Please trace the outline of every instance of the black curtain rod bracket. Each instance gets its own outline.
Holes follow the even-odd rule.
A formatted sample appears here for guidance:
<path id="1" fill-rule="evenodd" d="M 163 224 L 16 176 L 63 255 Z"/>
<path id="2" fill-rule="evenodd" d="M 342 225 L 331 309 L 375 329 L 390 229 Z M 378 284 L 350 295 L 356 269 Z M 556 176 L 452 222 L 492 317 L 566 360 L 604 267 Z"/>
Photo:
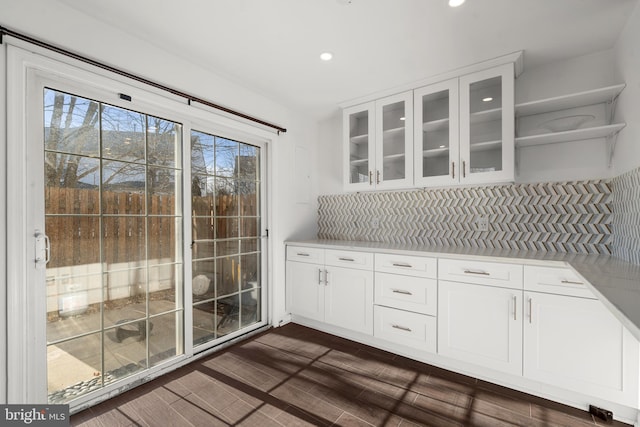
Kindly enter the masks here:
<path id="1" fill-rule="evenodd" d="M 282 127 L 248 115 L 234 110 L 197 97 L 136 75 L 94 60 L 39 40 L 0 26 L 0 44 L 2 44 L 3 36 L 7 35 L 77 60 L 114 73 L 119 75 L 170 93 L 186 99 L 189 106 L 194 101 L 212 108 L 276 130 L 278 135 L 282 132 L 287 132 L 287 129 Z"/>

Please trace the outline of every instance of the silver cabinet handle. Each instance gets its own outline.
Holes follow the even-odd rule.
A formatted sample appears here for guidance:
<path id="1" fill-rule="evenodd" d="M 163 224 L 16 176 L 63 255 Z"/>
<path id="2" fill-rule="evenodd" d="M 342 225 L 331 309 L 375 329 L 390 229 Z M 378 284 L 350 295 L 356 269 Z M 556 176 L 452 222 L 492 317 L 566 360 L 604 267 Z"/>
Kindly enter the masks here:
<path id="1" fill-rule="evenodd" d="M 490 273 L 483 271 L 479 271 L 475 270 L 465 269 L 464 272 L 466 274 L 470 274 L 481 275 L 490 276 Z"/>
<path id="2" fill-rule="evenodd" d="M 584 285 L 584 283 L 579 281 L 573 281 L 564 279 L 560 281 L 562 282 L 560 283 L 565 284 L 571 284 L 580 285 Z"/>
<path id="3" fill-rule="evenodd" d="M 329 283 L 329 274 L 328 270 L 325 270 L 325 279 L 324 281 L 326 287 Z"/>
<path id="4" fill-rule="evenodd" d="M 462 177 L 465 178 L 466 178 L 466 161 L 463 161 L 462 164 Z"/>
<path id="5" fill-rule="evenodd" d="M 451 175 L 452 179 L 455 179 L 455 163 L 453 160 L 451 163 Z"/>
<path id="6" fill-rule="evenodd" d="M 295 254 L 298 256 L 308 257 L 311 255 L 307 253 L 303 253 L 299 252 Z"/>
<path id="7" fill-rule="evenodd" d="M 517 296 L 515 295 L 513 296 L 514 314 L 514 320 L 517 320 Z"/>
<path id="8" fill-rule="evenodd" d="M 342 257 L 337 258 L 342 261 L 354 262 L 356 260 L 352 259 L 354 258 Z"/>
<path id="9" fill-rule="evenodd" d="M 395 262 L 391 264 L 394 265 L 392 266 L 399 267 L 408 268 L 412 268 L 412 265 L 407 263 L 397 263 Z"/>
<path id="10" fill-rule="evenodd" d="M 322 283 L 322 270 L 320 269 L 318 269 L 318 285 L 321 285 Z"/>
<path id="11" fill-rule="evenodd" d="M 528 299 L 529 309 L 529 323 L 532 323 L 532 298 L 530 298 Z"/>
<path id="12" fill-rule="evenodd" d="M 369 184 L 372 185 L 373 183 L 372 177 L 373 173 L 372 171 L 369 171 Z"/>
<path id="13" fill-rule="evenodd" d="M 392 292 L 395 293 L 406 295 L 414 295 L 409 291 L 397 289 L 393 289 Z"/>
<path id="14" fill-rule="evenodd" d="M 380 184 L 380 172 L 378 169 L 376 172 L 376 184 Z"/>
<path id="15" fill-rule="evenodd" d="M 395 324 L 392 325 L 392 329 L 393 328 L 409 332 L 413 331 L 410 328 Z"/>

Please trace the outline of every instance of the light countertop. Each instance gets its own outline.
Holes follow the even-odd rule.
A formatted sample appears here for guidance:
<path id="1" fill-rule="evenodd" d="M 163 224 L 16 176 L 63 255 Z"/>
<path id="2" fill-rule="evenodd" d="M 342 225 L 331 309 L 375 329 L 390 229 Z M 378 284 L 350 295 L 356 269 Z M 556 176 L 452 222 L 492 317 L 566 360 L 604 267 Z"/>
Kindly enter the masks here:
<path id="1" fill-rule="evenodd" d="M 424 256 L 431 256 L 441 258 L 451 257 L 476 260 L 491 258 L 501 262 L 544 266 L 571 267 L 587 284 L 590 289 L 636 338 L 640 341 L 640 265 L 629 263 L 609 255 L 570 254 L 541 251 L 532 251 L 486 248 L 449 247 L 407 244 L 330 240 L 294 240 L 285 242 L 289 245 L 299 245 L 341 250 L 355 250 L 365 252 L 380 252 Z"/>

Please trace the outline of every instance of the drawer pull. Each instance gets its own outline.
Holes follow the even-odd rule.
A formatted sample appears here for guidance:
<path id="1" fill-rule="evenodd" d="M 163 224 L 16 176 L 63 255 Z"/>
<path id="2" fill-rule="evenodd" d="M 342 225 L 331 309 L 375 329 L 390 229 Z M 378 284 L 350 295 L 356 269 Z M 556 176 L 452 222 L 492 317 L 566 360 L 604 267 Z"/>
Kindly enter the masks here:
<path id="1" fill-rule="evenodd" d="M 473 270 L 465 269 L 464 272 L 466 274 L 470 274 L 481 275 L 490 276 L 490 273 L 483 271 Z"/>
<path id="2" fill-rule="evenodd" d="M 574 281 L 564 279 L 560 281 L 562 282 L 560 283 L 565 284 L 569 284 L 580 285 L 584 285 L 584 282 Z"/>
<path id="3" fill-rule="evenodd" d="M 299 256 L 308 257 L 311 255 L 308 253 L 301 253 L 299 252 L 295 255 Z"/>
<path id="4" fill-rule="evenodd" d="M 393 328 L 409 332 L 413 331 L 410 328 L 395 324 L 392 325 L 392 329 Z"/>
<path id="5" fill-rule="evenodd" d="M 393 266 L 398 267 L 408 268 L 412 268 L 412 266 L 411 264 L 403 263 L 394 263 L 396 262 L 392 263 Z"/>
<path id="6" fill-rule="evenodd" d="M 341 261 L 343 261 L 354 262 L 356 260 L 352 259 L 354 258 L 342 257 L 337 258 Z"/>
<path id="7" fill-rule="evenodd" d="M 393 289 L 392 292 L 395 293 L 406 295 L 414 295 L 409 291 L 397 289 Z"/>

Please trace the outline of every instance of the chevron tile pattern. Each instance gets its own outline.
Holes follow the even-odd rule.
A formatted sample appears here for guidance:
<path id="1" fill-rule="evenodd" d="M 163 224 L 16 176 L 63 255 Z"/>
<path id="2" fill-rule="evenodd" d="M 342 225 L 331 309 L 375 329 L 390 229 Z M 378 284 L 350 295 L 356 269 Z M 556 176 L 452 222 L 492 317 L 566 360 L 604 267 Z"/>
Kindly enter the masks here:
<path id="1" fill-rule="evenodd" d="M 612 213 L 610 204 L 611 187 L 607 179 L 575 182 L 501 185 L 466 188 L 455 188 L 329 195 L 319 197 L 319 238 L 330 239 L 449 246 L 503 248 L 576 253 L 610 254 Z M 476 219 L 482 215 L 487 216 L 489 221 L 488 231 L 479 231 Z"/>
<path id="2" fill-rule="evenodd" d="M 611 180 L 612 190 L 611 206 L 613 211 L 612 220 L 612 240 L 611 244 L 612 254 L 622 259 L 636 264 L 640 264 L 640 167 L 617 177 Z"/>

